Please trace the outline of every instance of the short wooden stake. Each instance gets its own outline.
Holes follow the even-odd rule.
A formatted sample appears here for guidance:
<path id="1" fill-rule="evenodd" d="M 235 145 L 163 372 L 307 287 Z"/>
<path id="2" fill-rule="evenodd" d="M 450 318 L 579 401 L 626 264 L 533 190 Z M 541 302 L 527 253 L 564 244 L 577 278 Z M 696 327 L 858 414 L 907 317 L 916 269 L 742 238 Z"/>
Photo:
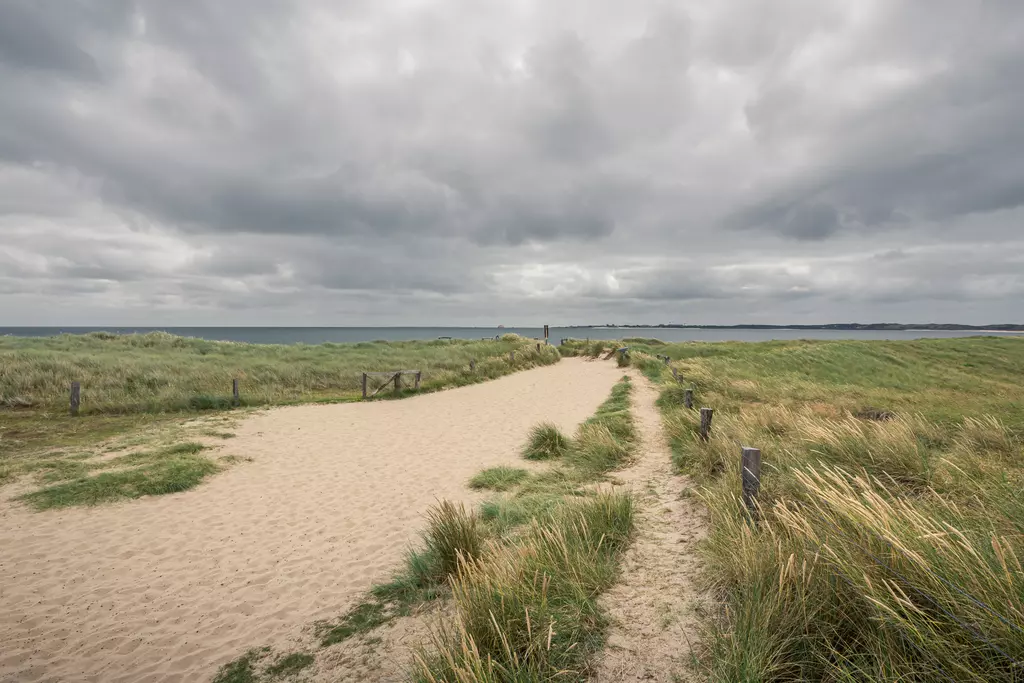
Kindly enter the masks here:
<path id="1" fill-rule="evenodd" d="M 80 383 L 76 381 L 71 383 L 70 394 L 70 416 L 78 416 L 80 404 Z"/>
<path id="2" fill-rule="evenodd" d="M 421 371 L 417 371 L 415 375 L 415 385 L 414 389 L 418 391 L 420 389 L 421 375 Z"/>
<path id="3" fill-rule="evenodd" d="M 684 404 L 687 409 L 693 409 L 693 389 L 686 389 L 684 392 Z"/>
<path id="4" fill-rule="evenodd" d="M 747 509 L 753 517 L 756 517 L 757 506 L 756 501 L 759 493 L 761 465 L 761 452 L 759 448 L 742 447 L 742 491 L 743 501 Z"/>
<path id="5" fill-rule="evenodd" d="M 709 408 L 700 408 L 700 435 L 702 440 L 706 442 L 709 438 L 713 414 L 713 409 Z"/>
<path id="6" fill-rule="evenodd" d="M 236 407 L 240 405 L 239 381 L 237 378 L 232 380 L 232 405 Z"/>
<path id="7" fill-rule="evenodd" d="M 394 378 L 394 389 L 395 393 L 399 393 L 401 389 L 401 372 L 397 372 Z"/>
<path id="8" fill-rule="evenodd" d="M 541 345 L 539 342 L 536 346 L 537 352 L 540 353 L 540 349 Z"/>
<path id="9" fill-rule="evenodd" d="M 365 399 L 367 398 L 367 387 L 368 377 L 366 373 L 362 373 L 362 398 Z"/>

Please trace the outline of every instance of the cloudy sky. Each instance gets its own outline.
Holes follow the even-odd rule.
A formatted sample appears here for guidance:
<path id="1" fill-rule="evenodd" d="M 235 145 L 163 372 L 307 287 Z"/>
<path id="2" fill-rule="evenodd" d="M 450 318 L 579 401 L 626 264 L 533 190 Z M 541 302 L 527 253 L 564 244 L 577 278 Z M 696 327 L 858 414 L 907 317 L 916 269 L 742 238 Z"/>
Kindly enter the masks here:
<path id="1" fill-rule="evenodd" d="M 165 325 L 556 324 L 593 322 L 800 323 L 862 321 L 1024 322 L 1024 10 L 1018 0 L 704 0 L 669 2 L 602 0 L 306 0 L 0 0 L 0 325 Z"/>

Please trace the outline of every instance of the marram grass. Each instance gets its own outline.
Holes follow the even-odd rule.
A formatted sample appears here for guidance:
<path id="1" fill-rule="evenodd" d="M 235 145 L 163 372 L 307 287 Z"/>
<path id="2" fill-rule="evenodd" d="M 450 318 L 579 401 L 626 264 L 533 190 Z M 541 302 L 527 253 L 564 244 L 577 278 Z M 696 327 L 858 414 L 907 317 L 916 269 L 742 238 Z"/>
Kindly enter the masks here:
<path id="1" fill-rule="evenodd" d="M 711 531 L 704 548 L 707 582 L 722 602 L 707 615 L 703 675 L 712 681 L 1024 681 L 1024 384 L 1024 339 L 976 338 L 894 342 L 772 342 L 760 344 L 674 344 L 631 348 L 632 362 L 665 386 L 659 404 L 678 468 L 694 476 L 710 513 Z M 759 520 L 755 526 L 739 501 L 740 445 L 759 446 L 763 454 Z M 697 413 L 682 407 L 682 389 L 694 384 L 697 405 L 716 408 L 710 441 L 696 439 Z M 670 356 L 671 367 L 653 358 L 655 353 Z"/>

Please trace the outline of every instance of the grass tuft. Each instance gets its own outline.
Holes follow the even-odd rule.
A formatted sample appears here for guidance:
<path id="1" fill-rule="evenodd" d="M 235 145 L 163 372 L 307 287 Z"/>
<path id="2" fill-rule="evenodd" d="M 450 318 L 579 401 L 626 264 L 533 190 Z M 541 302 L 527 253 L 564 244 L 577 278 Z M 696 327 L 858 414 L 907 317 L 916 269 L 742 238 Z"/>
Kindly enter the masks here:
<path id="1" fill-rule="evenodd" d="M 523 457 L 529 460 L 549 460 L 561 458 L 568 452 L 571 446 L 571 440 L 555 425 L 551 423 L 543 423 L 533 427 L 527 444 L 523 452 Z"/>
<path id="2" fill-rule="evenodd" d="M 525 469 L 502 466 L 498 466 L 485 469 L 471 478 L 468 484 L 470 488 L 478 490 L 485 489 L 501 492 L 506 491 L 521 483 L 530 475 Z"/>

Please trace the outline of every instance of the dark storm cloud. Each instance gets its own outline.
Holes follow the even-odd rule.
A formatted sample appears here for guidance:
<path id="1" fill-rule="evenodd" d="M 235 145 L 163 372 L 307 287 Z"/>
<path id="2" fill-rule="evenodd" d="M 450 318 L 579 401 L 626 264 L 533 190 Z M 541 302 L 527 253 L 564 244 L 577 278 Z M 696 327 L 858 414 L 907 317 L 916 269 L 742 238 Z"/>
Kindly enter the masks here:
<path id="1" fill-rule="evenodd" d="M 568 323 L 610 316 L 662 320 L 701 315 L 708 323 L 769 316 L 830 320 L 858 316 L 912 318 L 922 310 L 960 320 L 1014 316 L 1013 298 L 1022 294 L 1019 222 L 1024 213 L 1024 75 L 1024 14 L 1015 3 L 780 0 L 776 3 L 571 2 L 530 4 L 439 0 L 396 6 L 367 2 L 10 0 L 0 5 L 0 314 L 34 323 L 42 311 L 69 315 L 61 292 L 75 291 L 75 314 L 193 322 L 282 322 L 482 322 L 493 316 L 563 315 Z"/>

